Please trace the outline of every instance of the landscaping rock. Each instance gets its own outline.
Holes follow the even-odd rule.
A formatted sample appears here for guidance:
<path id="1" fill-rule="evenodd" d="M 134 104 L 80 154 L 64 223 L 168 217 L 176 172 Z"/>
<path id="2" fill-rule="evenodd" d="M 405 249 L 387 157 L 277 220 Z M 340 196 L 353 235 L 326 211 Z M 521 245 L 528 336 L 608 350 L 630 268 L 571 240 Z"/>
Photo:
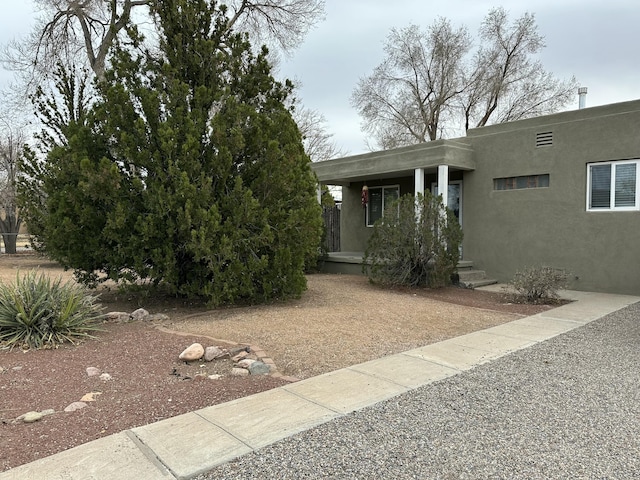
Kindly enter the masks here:
<path id="1" fill-rule="evenodd" d="M 236 347 L 229 350 L 230 356 L 233 357 L 242 352 L 250 353 L 251 349 L 250 346 L 243 346 L 241 347 Z"/>
<path id="2" fill-rule="evenodd" d="M 86 370 L 87 375 L 91 377 L 92 376 L 96 376 L 100 375 L 100 371 L 98 368 L 94 367 L 87 367 Z"/>
<path id="3" fill-rule="evenodd" d="M 269 374 L 271 369 L 270 366 L 264 363 L 259 361 L 254 361 L 248 368 L 249 371 L 251 375 L 267 375 Z"/>
<path id="4" fill-rule="evenodd" d="M 211 374 L 213 375 L 208 375 L 208 379 L 213 380 L 217 380 L 223 377 L 223 375 L 217 374 Z"/>
<path id="5" fill-rule="evenodd" d="M 204 348 L 200 343 L 194 343 L 183 351 L 179 356 L 179 360 L 189 361 L 193 361 L 198 360 L 203 357 L 204 353 L 205 353 Z"/>
<path id="6" fill-rule="evenodd" d="M 244 360 L 240 360 L 236 365 L 237 367 L 249 369 L 252 364 L 256 362 L 256 360 L 250 359 L 242 359 Z"/>
<path id="7" fill-rule="evenodd" d="M 129 313 L 127 312 L 122 312 L 115 311 L 105 314 L 105 316 L 106 320 L 110 321 L 119 322 L 128 322 L 131 318 Z"/>
<path id="8" fill-rule="evenodd" d="M 130 318 L 135 321 L 140 320 L 146 320 L 149 316 L 149 312 L 143 308 L 139 308 L 130 314 Z"/>
<path id="9" fill-rule="evenodd" d="M 74 402 L 67 406 L 64 410 L 66 412 L 73 412 L 80 409 L 87 407 L 87 404 L 84 402 L 78 401 L 80 402 Z"/>
<path id="10" fill-rule="evenodd" d="M 101 392 L 92 392 L 85 394 L 80 400 L 80 401 L 85 402 L 91 402 L 96 400 L 97 396 L 101 395 L 103 393 Z"/>
<path id="11" fill-rule="evenodd" d="M 102 373 L 99 377 L 101 381 L 108 381 L 112 379 L 112 376 L 110 374 L 106 373 Z"/>
<path id="12" fill-rule="evenodd" d="M 229 355 L 228 351 L 216 346 L 210 346 L 205 348 L 204 359 L 209 362 Z"/>
<path id="13" fill-rule="evenodd" d="M 246 369 L 242 368 L 234 367 L 231 372 L 231 375 L 234 376 L 247 376 L 249 375 L 249 371 Z"/>
<path id="14" fill-rule="evenodd" d="M 232 359 L 234 362 L 238 362 L 247 357 L 249 354 L 248 352 L 243 350 L 232 357 Z"/>
<path id="15" fill-rule="evenodd" d="M 25 423 L 31 423 L 35 422 L 39 420 L 44 416 L 41 412 L 31 411 L 26 413 L 22 416 L 22 421 Z"/>

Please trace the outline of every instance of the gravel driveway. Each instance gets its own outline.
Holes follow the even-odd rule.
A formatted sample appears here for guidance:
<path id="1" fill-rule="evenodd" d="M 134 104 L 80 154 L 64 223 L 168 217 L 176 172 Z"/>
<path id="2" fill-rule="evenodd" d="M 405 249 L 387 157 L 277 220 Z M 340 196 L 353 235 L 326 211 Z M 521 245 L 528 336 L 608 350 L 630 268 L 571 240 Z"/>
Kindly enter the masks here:
<path id="1" fill-rule="evenodd" d="M 407 479 L 497 479 L 508 478 L 545 479 L 554 478 L 615 479 L 640 478 L 640 396 L 638 368 L 640 364 L 640 307 L 638 303 L 568 333 L 455 376 L 333 421 L 270 446 L 213 470 L 198 479 L 304 479 L 308 478 Z"/>

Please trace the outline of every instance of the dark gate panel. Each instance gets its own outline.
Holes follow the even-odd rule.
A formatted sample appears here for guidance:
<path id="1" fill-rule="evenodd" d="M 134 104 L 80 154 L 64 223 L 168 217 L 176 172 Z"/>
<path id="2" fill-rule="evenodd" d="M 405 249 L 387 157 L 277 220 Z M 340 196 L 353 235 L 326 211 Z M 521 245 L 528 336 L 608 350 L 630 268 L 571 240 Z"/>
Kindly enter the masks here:
<path id="1" fill-rule="evenodd" d="M 340 204 L 332 207 L 323 206 L 323 217 L 326 231 L 325 242 L 326 252 L 340 252 Z"/>

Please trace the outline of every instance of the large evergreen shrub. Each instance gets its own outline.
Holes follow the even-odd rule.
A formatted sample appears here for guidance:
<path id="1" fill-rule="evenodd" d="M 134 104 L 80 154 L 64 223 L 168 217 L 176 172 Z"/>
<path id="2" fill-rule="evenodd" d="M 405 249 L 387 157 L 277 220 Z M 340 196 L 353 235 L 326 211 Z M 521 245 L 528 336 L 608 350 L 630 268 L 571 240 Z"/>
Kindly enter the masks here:
<path id="1" fill-rule="evenodd" d="M 120 281 L 145 280 L 166 286 L 178 295 L 204 297 L 212 303 L 258 302 L 298 295 L 305 289 L 304 262 L 317 254 L 322 220 L 315 192 L 316 183 L 296 125 L 284 104 L 293 86 L 274 81 L 265 49 L 254 55 L 246 36 L 228 30 L 226 15 L 210 0 L 168 0 L 150 5 L 160 31 L 160 54 L 136 54 L 136 34 L 131 31 L 132 45 L 117 47 L 104 80 L 97 84 L 97 101 L 87 114 L 87 120 L 68 129 L 68 140 L 50 151 L 41 181 L 46 217 L 37 236 L 45 251 L 54 259 L 75 270 L 80 279 L 91 283 L 108 277 Z"/>
<path id="2" fill-rule="evenodd" d="M 459 258 L 459 249 L 462 238 L 462 230 L 454 214 L 443 206 L 441 197 L 425 192 L 424 196 L 404 195 L 385 210 L 382 217 L 374 225 L 372 235 L 369 240 L 364 258 L 364 267 L 368 272 L 369 279 L 374 283 L 396 286 L 413 286 L 441 287 L 451 282 L 451 276 L 455 272 Z"/>

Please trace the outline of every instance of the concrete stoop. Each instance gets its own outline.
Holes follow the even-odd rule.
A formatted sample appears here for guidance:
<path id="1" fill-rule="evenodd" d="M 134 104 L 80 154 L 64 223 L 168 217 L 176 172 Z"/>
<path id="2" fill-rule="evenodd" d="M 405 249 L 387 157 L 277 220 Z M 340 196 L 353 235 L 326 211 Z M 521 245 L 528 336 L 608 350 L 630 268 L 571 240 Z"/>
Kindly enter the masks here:
<path id="1" fill-rule="evenodd" d="M 499 283 L 494 279 L 488 278 L 484 270 L 475 269 L 472 261 L 466 260 L 459 262 L 457 271 L 459 279 L 459 286 L 464 288 L 473 289 Z"/>

